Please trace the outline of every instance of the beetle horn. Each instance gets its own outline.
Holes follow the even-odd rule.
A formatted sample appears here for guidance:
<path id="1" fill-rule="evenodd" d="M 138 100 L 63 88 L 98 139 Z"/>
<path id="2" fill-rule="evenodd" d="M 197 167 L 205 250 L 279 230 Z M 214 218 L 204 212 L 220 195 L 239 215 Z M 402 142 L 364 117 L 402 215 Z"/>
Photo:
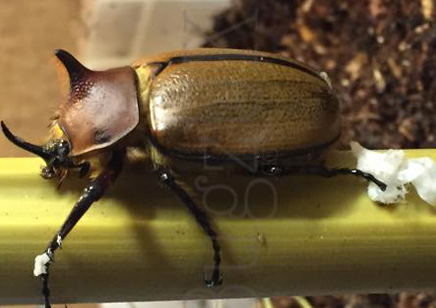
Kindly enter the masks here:
<path id="1" fill-rule="evenodd" d="M 46 152 L 43 147 L 32 144 L 27 142 L 16 136 L 12 134 L 3 121 L 1 121 L 1 124 L 2 130 L 7 139 L 9 139 L 12 143 L 21 148 L 27 151 L 37 155 L 44 159 L 46 161 L 52 158 L 51 154 Z"/>
<path id="2" fill-rule="evenodd" d="M 55 55 L 63 65 L 67 71 L 70 78 L 70 82 L 71 84 L 75 84 L 77 82 L 82 78 L 84 73 L 89 72 L 90 72 L 90 70 L 81 64 L 73 55 L 66 51 L 61 49 L 57 49 L 56 51 L 55 49 Z"/>

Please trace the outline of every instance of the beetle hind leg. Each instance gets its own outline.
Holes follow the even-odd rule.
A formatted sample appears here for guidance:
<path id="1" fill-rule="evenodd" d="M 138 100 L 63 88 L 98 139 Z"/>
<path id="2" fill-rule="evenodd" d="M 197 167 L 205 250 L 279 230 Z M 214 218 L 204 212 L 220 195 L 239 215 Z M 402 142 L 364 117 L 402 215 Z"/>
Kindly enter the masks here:
<path id="1" fill-rule="evenodd" d="M 358 169 L 342 168 L 336 168 L 330 169 L 321 165 L 304 166 L 292 167 L 284 167 L 272 165 L 264 166 L 263 165 L 262 172 L 263 175 L 274 176 L 280 176 L 294 174 L 303 174 L 316 175 L 324 177 L 331 177 L 341 175 L 352 175 L 363 178 L 367 180 L 376 184 L 382 191 L 386 190 L 387 186 L 385 183 L 379 180 L 373 175 Z"/>
<path id="2" fill-rule="evenodd" d="M 387 186 L 385 183 L 379 180 L 373 175 L 358 169 L 341 168 L 333 169 L 329 169 L 323 166 L 305 166 L 304 169 L 304 173 L 317 175 L 325 177 L 331 177 L 339 175 L 352 175 L 363 178 L 377 185 L 382 191 L 386 190 Z"/>
<path id="3" fill-rule="evenodd" d="M 214 266 L 212 275 L 211 279 L 204 279 L 205 283 L 208 287 L 219 286 L 222 282 L 222 278 L 220 274 L 220 270 L 221 256 L 220 252 L 221 248 L 219 242 L 217 238 L 217 233 L 213 229 L 207 216 L 195 203 L 184 189 L 177 183 L 175 179 L 170 173 L 170 172 L 164 169 L 159 169 L 158 172 L 159 180 L 163 183 L 175 193 L 182 201 L 187 207 L 190 212 L 195 218 L 197 222 L 202 228 L 204 232 L 208 235 L 211 240 L 214 253 Z"/>

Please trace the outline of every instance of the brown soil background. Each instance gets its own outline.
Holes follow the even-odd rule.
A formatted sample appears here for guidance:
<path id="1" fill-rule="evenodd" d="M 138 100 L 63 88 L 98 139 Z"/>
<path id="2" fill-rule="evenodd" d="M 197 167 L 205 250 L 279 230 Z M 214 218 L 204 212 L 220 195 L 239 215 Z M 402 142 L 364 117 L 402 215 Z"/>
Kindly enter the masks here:
<path id="1" fill-rule="evenodd" d="M 410 1 L 369 0 L 361 1 L 328 0 L 324 1 L 300 0 L 289 1 L 271 0 L 260 1 L 248 0 L 234 1 L 233 7 L 215 16 L 213 32 L 207 33 L 204 46 L 254 49 L 279 53 L 302 61 L 321 71 L 327 72 L 342 103 L 343 129 L 342 147 L 346 147 L 350 140 L 355 140 L 369 148 L 436 148 L 436 18 L 434 0 Z M 364 308 L 368 307 L 387 308 L 413 308 L 436 307 L 436 292 L 430 293 L 413 293 L 307 297 L 315 308 Z M 284 297 L 272 299 L 275 307 L 302 308 L 293 298 Z"/>
<path id="2" fill-rule="evenodd" d="M 272 0 L 258 1 L 246 0 L 235 2 L 234 7 L 215 17 L 213 32 L 207 34 L 206 46 L 264 50 L 282 54 L 302 61 L 321 71 L 327 72 L 342 103 L 344 143 L 355 140 L 370 148 L 436 148 L 436 33 L 434 0 L 412 1 L 367 0 L 363 1 L 351 1 L 331 0 L 323 1 L 301 0 L 288 1 Z"/>

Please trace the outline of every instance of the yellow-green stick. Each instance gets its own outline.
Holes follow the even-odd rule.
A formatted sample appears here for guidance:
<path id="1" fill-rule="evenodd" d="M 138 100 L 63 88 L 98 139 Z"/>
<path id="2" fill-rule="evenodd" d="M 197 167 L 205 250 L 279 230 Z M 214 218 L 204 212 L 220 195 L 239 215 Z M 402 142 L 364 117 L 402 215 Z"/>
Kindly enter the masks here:
<path id="1" fill-rule="evenodd" d="M 417 197 L 412 187 L 405 203 L 387 207 L 370 202 L 366 194 L 366 181 L 350 176 L 340 176 L 329 179 L 312 176 L 294 176 L 275 180 L 231 177 L 231 182 L 197 178 L 197 201 L 205 206 L 220 235 L 223 259 L 222 270 L 224 282 L 221 288 L 206 288 L 202 280 L 211 273 L 213 251 L 209 240 L 201 231 L 182 203 L 169 191 L 158 185 L 155 177 L 150 172 L 126 172 L 106 196 L 92 207 L 64 242 L 62 250 L 57 251 L 51 277 L 52 301 L 61 303 L 244 297 L 268 297 L 282 295 L 303 295 L 376 292 L 391 292 L 403 290 L 423 290 L 436 288 L 436 212 Z M 0 304 L 36 304 L 42 302 L 40 280 L 32 276 L 35 255 L 42 253 L 76 201 L 87 180 L 72 180 L 60 189 L 39 177 L 39 167 L 43 162 L 36 159 L 0 159 Z M 333 166 L 353 166 L 353 159 L 350 153 L 336 153 L 329 164 Z M 436 150 L 407 151 L 408 157 L 429 156 L 436 160 Z M 237 206 L 233 207 L 235 195 Z"/>

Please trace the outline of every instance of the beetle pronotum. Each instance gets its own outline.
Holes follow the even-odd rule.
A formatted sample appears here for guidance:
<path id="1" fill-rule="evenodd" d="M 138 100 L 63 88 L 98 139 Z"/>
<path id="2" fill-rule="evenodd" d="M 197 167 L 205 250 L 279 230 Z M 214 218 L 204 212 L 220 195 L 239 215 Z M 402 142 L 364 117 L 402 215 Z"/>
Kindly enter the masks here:
<path id="1" fill-rule="evenodd" d="M 70 84 L 69 98 L 60 108 L 53 121 L 49 141 L 43 146 L 33 145 L 13 135 L 2 121 L 1 125 L 4 135 L 16 145 L 43 158 L 46 164 L 41 173 L 44 179 L 58 178 L 61 182 L 71 169 L 78 169 L 82 176 L 90 171 L 96 175 L 85 189 L 69 215 L 46 249 L 45 254 L 49 259 L 41 275 L 46 308 L 50 306 L 48 283 L 50 263 L 62 242 L 93 203 L 102 197 L 107 188 L 115 181 L 126 161 L 126 149 L 133 147 L 146 153 L 160 181 L 172 190 L 188 208 L 205 233 L 210 237 L 214 253 L 214 267 L 211 279 L 204 280 L 209 287 L 221 284 L 220 265 L 220 244 L 206 214 L 195 204 L 190 196 L 177 180 L 174 172 L 178 165 L 188 162 L 192 168 L 200 167 L 206 161 L 224 165 L 238 172 L 248 172 L 233 162 L 232 156 L 242 161 L 256 159 L 256 169 L 249 175 L 274 177 L 296 173 L 311 174 L 329 177 L 341 174 L 353 174 L 375 182 L 383 191 L 387 186 L 371 175 L 356 169 L 327 169 L 323 164 L 324 156 L 340 136 L 339 102 L 324 74 L 319 73 L 299 62 L 264 52 L 226 49 L 197 49 L 171 52 L 145 58 L 129 66 L 103 71 L 93 71 L 86 68 L 66 51 L 56 50 L 55 55 L 68 73 Z"/>

